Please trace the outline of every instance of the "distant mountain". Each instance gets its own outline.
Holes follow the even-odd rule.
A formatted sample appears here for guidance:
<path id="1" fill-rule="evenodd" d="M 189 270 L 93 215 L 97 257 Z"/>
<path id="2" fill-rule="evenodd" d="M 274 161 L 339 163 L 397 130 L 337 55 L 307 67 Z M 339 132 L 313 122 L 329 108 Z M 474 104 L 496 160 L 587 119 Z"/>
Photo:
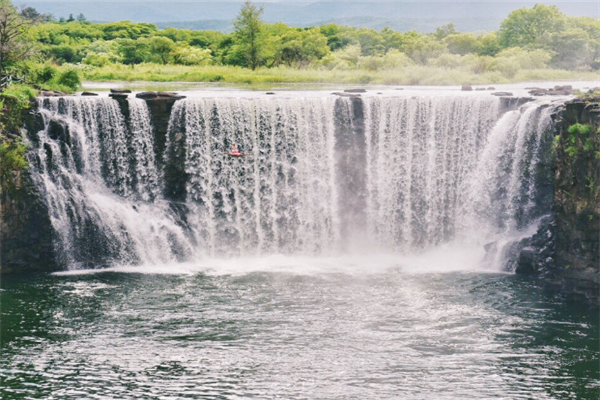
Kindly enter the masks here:
<path id="1" fill-rule="evenodd" d="M 233 31 L 233 25 L 231 20 L 201 20 L 199 21 L 190 21 L 168 22 L 160 22 L 156 24 L 159 29 L 163 29 L 171 27 L 179 29 L 200 30 L 211 30 L 229 33 Z"/>
<path id="2" fill-rule="evenodd" d="M 347 17 L 321 21 L 311 24 L 313 26 L 317 26 L 330 23 L 333 23 L 361 28 L 372 28 L 378 30 L 388 27 L 394 30 L 403 32 L 413 30 L 424 33 L 435 32 L 436 28 L 440 26 L 451 22 L 455 24 L 458 30 L 464 32 L 497 30 L 503 18 L 499 17 L 469 18 L 429 18 L 393 18 L 371 17 Z"/>
<path id="3" fill-rule="evenodd" d="M 432 2 L 398 1 L 336 1 L 328 0 L 309 3 L 297 1 L 255 3 L 265 7 L 265 21 L 270 22 L 284 22 L 294 26 L 313 26 L 325 22 L 335 22 L 353 26 L 379 28 L 388 26 L 401 31 L 415 29 L 425 32 L 433 31 L 435 27 L 452 21 L 463 31 L 493 30 L 498 29 L 500 22 L 513 10 L 523 7 L 532 7 L 535 3 L 531 1 L 476 2 L 470 1 L 442 1 Z M 15 5 L 26 4 L 44 13 L 51 13 L 58 18 L 83 13 L 90 21 L 112 21 L 129 20 L 135 22 L 149 22 L 156 23 L 161 27 L 170 26 L 194 29 L 215 29 L 226 31 L 231 29 L 230 21 L 236 18 L 243 1 L 168 2 L 164 1 L 77 2 L 33 1 L 14 0 Z M 598 1 L 564 2 L 538 2 L 557 5 L 565 14 L 572 16 L 589 16 L 600 17 Z"/>

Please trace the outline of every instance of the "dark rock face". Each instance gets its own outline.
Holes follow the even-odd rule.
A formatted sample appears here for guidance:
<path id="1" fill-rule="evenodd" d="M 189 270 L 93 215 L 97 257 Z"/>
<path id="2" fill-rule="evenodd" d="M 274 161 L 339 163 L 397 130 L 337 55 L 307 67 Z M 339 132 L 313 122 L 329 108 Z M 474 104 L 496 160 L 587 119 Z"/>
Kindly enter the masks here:
<path id="1" fill-rule="evenodd" d="M 150 113 L 155 136 L 155 150 L 156 158 L 160 166 L 162 162 L 166 144 L 168 127 L 172 109 L 176 101 L 186 97 L 170 92 L 143 92 L 135 96 L 144 99 L 147 103 Z"/>
<path id="2" fill-rule="evenodd" d="M 56 258 L 53 243 L 53 234 L 47 210 L 35 189 L 28 174 L 20 176 L 21 186 L 15 190 L 8 191 L 3 190 L 0 196 L 0 251 L 1 255 L 0 274 L 13 273 L 19 273 L 29 271 L 49 272 L 58 270 L 60 266 L 55 262 Z"/>
<path id="3" fill-rule="evenodd" d="M 556 161 L 554 183 L 554 195 L 552 207 L 552 217 L 543 220 L 537 233 L 514 244 L 513 253 L 509 255 L 508 268 L 520 274 L 538 274 L 549 282 L 567 291 L 582 294 L 597 301 L 600 297 L 600 184 L 600 161 L 598 156 L 600 149 L 600 99 L 569 101 L 553 115 L 557 135 L 556 148 Z M 568 132 L 575 123 L 588 125 L 590 128 L 588 133 Z"/>
<path id="4" fill-rule="evenodd" d="M 350 247 L 361 242 L 360 234 L 366 232 L 366 204 L 367 196 L 365 167 L 366 161 L 366 144 L 363 101 L 359 96 L 346 101 L 337 100 L 335 107 L 336 122 L 335 126 L 336 132 L 335 136 L 336 170 L 344 173 L 344 177 L 338 187 L 339 198 L 338 202 L 340 209 L 346 210 L 341 218 L 342 232 L 349 239 L 346 245 Z"/>
<path id="5" fill-rule="evenodd" d="M 600 160 L 597 155 L 600 150 L 600 110 L 598 110 L 600 99 L 586 100 L 574 100 L 566 103 L 564 110 L 555 116 L 560 137 L 557 148 L 557 163 L 555 179 L 555 195 L 553 208 L 556 222 L 556 266 L 555 277 L 562 285 L 574 290 L 597 296 L 600 284 Z M 573 134 L 567 130 L 575 123 L 590 125 L 592 130 L 586 134 Z"/>

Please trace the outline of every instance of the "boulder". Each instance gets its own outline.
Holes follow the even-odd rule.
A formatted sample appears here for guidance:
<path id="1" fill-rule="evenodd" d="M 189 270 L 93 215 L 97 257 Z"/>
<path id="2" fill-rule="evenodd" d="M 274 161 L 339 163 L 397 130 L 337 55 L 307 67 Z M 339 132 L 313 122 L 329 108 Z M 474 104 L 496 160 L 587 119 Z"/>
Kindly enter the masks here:
<path id="1" fill-rule="evenodd" d="M 530 95 L 537 96 L 543 96 L 548 94 L 548 90 L 546 89 L 538 88 L 534 88 L 528 92 Z"/>
<path id="2" fill-rule="evenodd" d="M 488 87 L 487 90 L 496 90 L 495 87 Z"/>
<path id="3" fill-rule="evenodd" d="M 509 92 L 495 92 L 493 93 L 492 94 L 492 95 L 497 96 L 513 96 L 513 93 Z"/>
<path id="4" fill-rule="evenodd" d="M 484 91 L 487 89 L 483 88 L 477 88 L 474 90 L 479 91 Z"/>
<path id="5" fill-rule="evenodd" d="M 349 93 L 365 93 L 367 92 L 366 89 L 360 88 L 355 88 L 353 89 L 348 89 L 344 90 L 344 92 Z"/>
<path id="6" fill-rule="evenodd" d="M 98 96 L 98 93 L 91 92 L 85 91 L 81 93 L 81 96 Z"/>
<path id="7" fill-rule="evenodd" d="M 523 275 L 529 275 L 537 273 L 536 258 L 537 260 L 535 248 L 529 247 L 525 247 L 519 252 L 518 256 L 515 269 L 515 273 Z"/>
<path id="8" fill-rule="evenodd" d="M 464 91 L 472 91 L 473 89 L 471 85 L 462 85 L 461 90 Z"/>
<path id="9" fill-rule="evenodd" d="M 275 95 L 275 92 L 266 92 L 266 95 Z"/>
<path id="10" fill-rule="evenodd" d="M 127 98 L 128 98 L 128 94 L 122 93 L 111 93 L 110 92 L 109 97 L 116 99 L 114 100 L 123 100 Z"/>
<path id="11" fill-rule="evenodd" d="M 147 100 L 166 100 L 168 99 L 173 100 L 177 100 L 182 99 L 186 97 L 178 94 L 174 92 L 162 92 L 141 92 L 136 94 L 136 98 Z"/>
<path id="12" fill-rule="evenodd" d="M 347 93 L 339 92 L 333 92 L 332 95 L 335 95 L 343 97 L 360 97 L 360 95 L 358 94 Z"/>
<path id="13" fill-rule="evenodd" d="M 110 89 L 110 92 L 114 94 L 128 94 L 132 93 L 132 91 L 127 89 Z"/>
<path id="14" fill-rule="evenodd" d="M 62 92 L 51 90 L 40 90 L 38 94 L 39 97 L 51 97 L 68 96 L 68 94 Z"/>

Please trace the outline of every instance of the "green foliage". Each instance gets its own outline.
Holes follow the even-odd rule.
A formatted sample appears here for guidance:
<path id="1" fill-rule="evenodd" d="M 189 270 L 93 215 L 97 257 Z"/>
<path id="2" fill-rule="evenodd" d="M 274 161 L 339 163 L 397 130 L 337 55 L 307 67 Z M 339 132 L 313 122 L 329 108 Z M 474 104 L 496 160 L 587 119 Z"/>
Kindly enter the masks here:
<path id="1" fill-rule="evenodd" d="M 20 138 L 9 140 L 4 136 L 0 134 L 0 191 L 12 191 L 18 186 L 19 182 L 20 173 L 27 168 L 28 163 L 25 157 L 28 147 Z M 2 105 L 1 100 L 0 105 Z"/>
<path id="2" fill-rule="evenodd" d="M 597 186 L 597 184 L 594 178 L 592 177 L 586 177 L 587 182 L 586 186 L 592 195 L 595 193 Z"/>
<path id="3" fill-rule="evenodd" d="M 262 20 L 262 16 L 264 12 L 264 7 L 258 7 L 252 4 L 250 0 L 247 0 L 242 7 L 234 23 L 235 30 L 236 52 L 242 55 L 245 60 L 247 66 L 253 70 L 264 64 L 267 51 L 267 39 L 265 33 L 264 24 Z"/>
<path id="4" fill-rule="evenodd" d="M 23 84 L 13 84 L 0 93 L 0 99 L 6 100 L 8 99 L 12 100 L 3 104 L 8 107 L 10 102 L 10 106 L 13 110 L 19 112 L 25 109 L 29 108 L 31 100 L 35 99 L 37 95 L 37 91 L 30 86 Z"/>
<path id="5" fill-rule="evenodd" d="M 167 64 L 170 58 L 171 52 L 175 50 L 175 42 L 167 37 L 156 36 L 149 39 L 149 47 L 151 54 L 157 56 L 163 64 Z"/>
<path id="6" fill-rule="evenodd" d="M 19 180 L 20 172 L 27 167 L 27 162 L 25 158 L 27 147 L 20 138 L 20 133 L 23 122 L 22 117 L 24 112 L 31 107 L 31 102 L 37 95 L 37 91 L 29 86 L 22 84 L 13 84 L 0 93 L 0 191 L 11 190 L 18 186 Z"/>
<path id="7" fill-rule="evenodd" d="M 572 135 L 580 134 L 583 135 L 587 135 L 591 132 L 592 128 L 591 125 L 581 124 L 577 123 L 572 125 L 568 128 L 568 133 Z"/>
<path id="8" fill-rule="evenodd" d="M 203 49 L 187 45 L 184 41 L 184 44 L 178 46 L 175 50 L 171 52 L 171 55 L 175 64 L 186 65 L 195 65 L 199 66 L 204 65 L 208 65 L 212 63 L 211 49 Z"/>
<path id="9" fill-rule="evenodd" d="M 19 14 L 9 0 L 0 0 L 0 75 L 18 63 L 24 61 L 34 53 L 34 43 L 28 35 L 31 26 L 33 22 Z"/>
<path id="10" fill-rule="evenodd" d="M 565 151 L 568 155 L 569 157 L 574 158 L 578 153 L 578 148 L 575 146 L 570 146 L 566 148 Z"/>
<path id="11" fill-rule="evenodd" d="M 122 63 L 125 64 L 133 65 L 141 63 L 150 53 L 150 49 L 148 44 L 146 40 L 123 39 L 118 41 L 118 47 L 117 51 Z"/>
<path id="12" fill-rule="evenodd" d="M 59 73 L 57 77 L 57 84 L 65 86 L 73 90 L 77 89 L 81 84 L 81 79 L 77 70 L 73 68 L 68 68 Z"/>
<path id="13" fill-rule="evenodd" d="M 21 38 L 36 44 L 43 58 L 32 58 L 40 65 L 41 61 L 61 65 L 84 63 L 86 79 L 115 79 L 119 76 L 126 76 L 130 79 L 151 79 L 122 69 L 121 65 L 170 64 L 200 68 L 219 65 L 245 67 L 262 71 L 262 78 L 233 69 L 210 73 L 200 70 L 157 77 L 151 71 L 152 79 L 172 80 L 174 75 L 187 80 L 203 77 L 239 82 L 251 82 L 282 79 L 287 81 L 292 76 L 302 76 L 310 81 L 322 81 L 326 75 L 330 81 L 405 83 L 415 84 L 506 83 L 520 81 L 574 79 L 597 79 L 597 70 L 600 66 L 600 19 L 584 17 L 566 17 L 554 6 L 539 5 L 514 11 L 503 22 L 499 32 L 460 33 L 453 24 L 441 25 L 434 34 L 423 34 L 415 31 L 400 32 L 387 28 L 378 30 L 329 24 L 311 28 L 294 28 L 282 23 L 268 24 L 262 21 L 263 9 L 247 1 L 243 6 L 234 24 L 235 32 L 231 34 L 212 31 L 198 31 L 170 28 L 158 30 L 155 25 L 125 21 L 99 24 L 87 22 L 84 18 L 74 18 L 70 21 L 43 23 L 28 27 Z M 280 71 L 266 74 L 264 67 L 275 68 L 286 67 L 307 70 L 306 74 L 285 73 L 283 78 Z M 34 78 L 39 82 L 60 86 L 55 74 L 50 78 Z M 332 71 L 345 71 L 345 75 L 339 78 Z"/>
<path id="14" fill-rule="evenodd" d="M 565 24 L 566 18 L 564 14 L 559 10 L 557 6 L 549 6 L 541 4 L 537 4 L 532 8 L 522 8 L 511 12 L 507 18 L 501 23 L 500 34 L 500 42 L 505 47 L 521 47 L 536 46 L 542 43 L 546 36 L 555 32 L 561 31 Z"/>

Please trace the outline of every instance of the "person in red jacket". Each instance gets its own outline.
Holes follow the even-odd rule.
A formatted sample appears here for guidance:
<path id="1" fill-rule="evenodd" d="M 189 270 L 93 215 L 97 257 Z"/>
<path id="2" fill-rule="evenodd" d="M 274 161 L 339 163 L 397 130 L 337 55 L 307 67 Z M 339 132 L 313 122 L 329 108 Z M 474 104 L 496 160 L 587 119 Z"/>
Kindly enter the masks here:
<path id="1" fill-rule="evenodd" d="M 236 144 L 232 144 L 231 151 L 228 153 L 224 153 L 232 157 L 239 157 L 248 156 L 251 154 L 245 153 L 240 153 L 240 152 Z"/>

